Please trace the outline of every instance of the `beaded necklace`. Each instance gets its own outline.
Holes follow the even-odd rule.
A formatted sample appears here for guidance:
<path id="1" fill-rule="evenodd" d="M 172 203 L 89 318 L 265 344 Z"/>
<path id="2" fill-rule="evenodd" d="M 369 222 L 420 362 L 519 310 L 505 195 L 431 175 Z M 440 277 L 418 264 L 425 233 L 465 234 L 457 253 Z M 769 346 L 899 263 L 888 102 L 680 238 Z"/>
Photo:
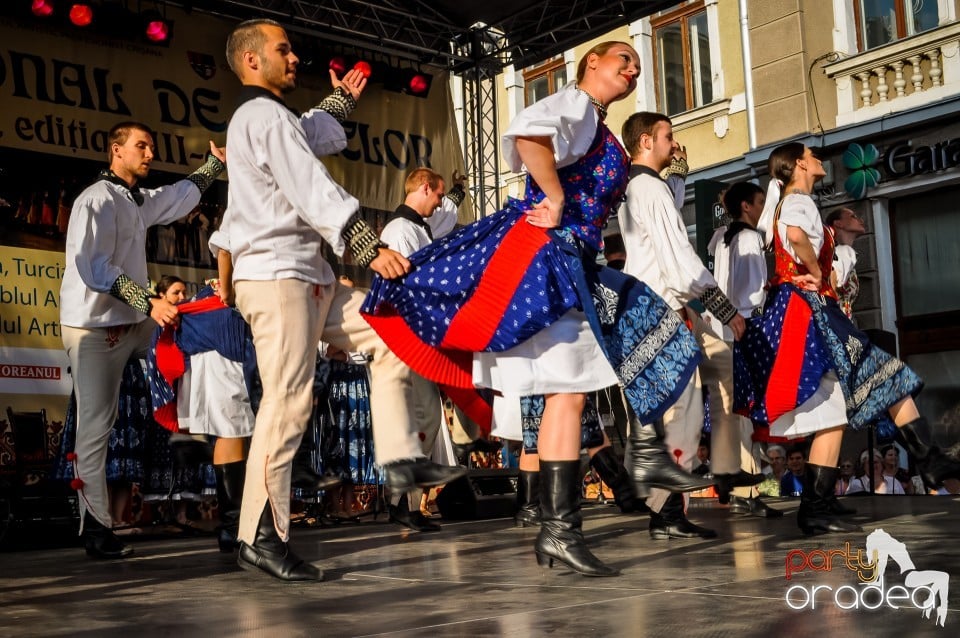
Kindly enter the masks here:
<path id="1" fill-rule="evenodd" d="M 579 87 L 577 87 L 576 90 L 586 96 L 591 103 L 596 107 L 599 113 L 601 121 L 606 118 L 607 112 L 607 107 L 603 105 L 600 101 Z"/>

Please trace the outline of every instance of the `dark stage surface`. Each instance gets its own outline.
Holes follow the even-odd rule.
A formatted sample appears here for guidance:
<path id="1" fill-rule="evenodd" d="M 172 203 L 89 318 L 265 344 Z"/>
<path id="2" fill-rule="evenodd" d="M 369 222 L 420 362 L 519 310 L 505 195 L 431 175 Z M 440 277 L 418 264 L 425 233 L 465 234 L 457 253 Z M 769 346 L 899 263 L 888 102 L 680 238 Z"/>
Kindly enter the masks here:
<path id="1" fill-rule="evenodd" d="M 802 537 L 793 518 L 797 501 L 771 501 L 788 516 L 777 520 L 733 517 L 714 501 L 693 505 L 691 519 L 719 530 L 718 539 L 653 541 L 647 536 L 647 516 L 625 516 L 609 506 L 587 505 L 585 529 L 594 552 L 624 572 L 620 578 L 588 579 L 562 569 L 545 570 L 537 567 L 531 546 L 537 531 L 513 529 L 511 521 L 447 522 L 438 534 L 407 534 L 383 520 L 293 531 L 298 552 L 325 568 L 329 582 L 291 585 L 239 570 L 231 556 L 218 553 L 211 537 L 134 541 L 136 555 L 120 563 L 94 562 L 77 547 L 1 553 L 0 558 L 0 635 L 9 636 L 399 636 L 667 636 L 673 638 L 716 636 L 783 638 L 798 636 L 901 637 L 957 635 L 960 619 L 960 554 L 957 550 L 960 503 L 955 497 L 874 496 L 844 501 L 861 511 L 854 519 L 864 525 L 864 534 Z M 889 536 L 881 546 L 890 555 L 882 587 L 895 608 L 841 610 L 856 603 L 873 607 L 880 601 L 879 586 L 863 594 L 857 573 L 848 568 L 860 549 L 866 565 L 867 535 L 881 527 Z M 917 582 L 950 583 L 944 628 L 910 602 L 923 603 L 930 589 L 917 587 Z M 818 587 L 815 609 L 792 610 L 785 599 L 790 588 L 793 606 L 804 606 L 811 587 Z M 810 552 L 836 550 L 831 571 L 810 571 L 809 563 L 823 568 L 823 555 Z M 799 571 L 788 581 L 784 576 L 787 556 Z M 860 571 L 869 579 L 872 570 L 863 564 Z"/>

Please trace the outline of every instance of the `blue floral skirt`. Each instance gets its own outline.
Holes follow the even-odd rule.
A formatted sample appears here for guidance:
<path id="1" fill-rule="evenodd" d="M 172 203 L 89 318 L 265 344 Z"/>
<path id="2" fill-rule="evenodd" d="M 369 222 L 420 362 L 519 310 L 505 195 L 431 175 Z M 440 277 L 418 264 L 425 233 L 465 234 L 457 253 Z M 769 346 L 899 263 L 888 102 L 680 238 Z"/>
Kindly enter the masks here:
<path id="1" fill-rule="evenodd" d="M 618 271 L 596 265 L 596 252 L 566 229 L 540 229 L 524 222 L 524 212 L 507 208 L 431 244 L 411 256 L 412 273 L 394 281 L 376 277 L 361 311 L 390 348 L 415 371 L 438 384 L 480 426 L 490 423 L 489 405 L 473 388 L 473 353 L 506 351 L 544 329 L 573 308 L 582 311 L 641 423 L 656 421 L 679 396 L 695 370 L 700 356 L 695 340 L 677 313 L 643 283 Z"/>
<path id="2" fill-rule="evenodd" d="M 790 284 L 782 284 L 770 289 L 762 316 L 749 320 L 746 334 L 734 345 L 734 409 L 758 422 L 768 424 L 801 405 L 815 393 L 822 377 L 831 371 L 837 375 L 843 394 L 849 425 L 856 429 L 884 420 L 890 407 L 906 397 L 915 396 L 922 388 L 923 382 L 905 363 L 871 344 L 868 338 L 843 313 L 836 300 L 799 289 Z"/>

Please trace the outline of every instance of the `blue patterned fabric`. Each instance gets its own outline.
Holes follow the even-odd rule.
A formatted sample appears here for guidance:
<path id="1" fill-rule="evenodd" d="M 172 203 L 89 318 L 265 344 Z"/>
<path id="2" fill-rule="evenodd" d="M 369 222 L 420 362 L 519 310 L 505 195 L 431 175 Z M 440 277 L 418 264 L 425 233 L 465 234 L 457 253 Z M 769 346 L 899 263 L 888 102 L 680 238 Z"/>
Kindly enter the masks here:
<path id="1" fill-rule="evenodd" d="M 537 455 L 539 431 L 545 405 L 544 395 L 530 395 L 521 397 L 521 421 L 524 453 Z M 589 449 L 601 446 L 603 442 L 603 432 L 598 411 L 589 393 L 581 416 L 581 448 Z"/>
<path id="2" fill-rule="evenodd" d="M 375 464 L 367 371 L 365 366 L 317 358 L 314 383 L 314 407 L 305 437 L 313 437 L 308 445 L 314 470 L 319 474 L 329 473 L 337 475 L 342 481 L 355 485 L 371 485 L 381 483 L 382 479 Z M 294 488 L 293 497 L 300 500 L 313 501 L 319 496 L 318 492 Z"/>
<path id="3" fill-rule="evenodd" d="M 764 399 L 773 361 L 783 328 L 783 316 L 790 299 L 802 299 L 811 308 L 812 316 L 804 350 L 804 357 L 810 359 L 809 365 L 805 362 L 799 382 L 800 389 L 796 405 L 801 405 L 813 394 L 823 374 L 832 369 L 837 376 L 845 399 L 848 424 L 856 430 L 885 419 L 889 407 L 909 396 L 915 396 L 922 388 L 923 382 L 905 363 L 872 345 L 867 337 L 844 314 L 836 300 L 798 289 L 790 284 L 783 284 L 770 289 L 762 317 L 749 320 L 746 335 L 734 346 L 734 367 L 735 409 L 762 423 L 768 423 Z"/>
<path id="4" fill-rule="evenodd" d="M 587 255 L 578 261 L 577 277 L 582 282 L 578 289 L 582 295 L 585 315 L 620 382 L 628 402 L 641 423 L 648 424 L 658 420 L 683 392 L 699 363 L 701 356 L 696 340 L 679 315 L 660 297 L 644 283 L 619 271 L 597 265 L 591 250 L 587 249 Z"/>
<path id="5" fill-rule="evenodd" d="M 612 208 L 622 199 L 629 176 L 629 159 L 611 132 L 601 123 L 592 150 L 575 163 L 557 170 L 566 198 L 560 227 L 547 231 L 548 240 L 531 255 L 516 255 L 520 267 L 530 261 L 517 287 L 507 291 L 509 302 L 496 316 L 498 322 L 491 340 L 475 351 L 500 352 L 521 343 L 575 308 L 584 312 L 597 339 L 625 389 L 626 397 L 642 422 L 649 423 L 659 418 L 681 393 L 700 359 L 694 338 L 674 311 L 645 284 L 614 270 L 596 266 L 596 252 L 602 247 L 601 230 Z M 535 182 L 528 180 L 526 197 L 510 201 L 505 209 L 425 247 L 409 258 L 415 270 L 402 279 L 389 281 L 376 277 L 362 310 L 368 315 L 399 315 L 420 342 L 439 349 L 454 319 L 476 291 L 493 258 L 504 243 L 522 234 L 525 212 L 545 197 Z M 448 383 L 415 360 L 406 361 L 422 376 L 441 383 Z M 381 336 L 400 356 L 403 344 L 384 329 Z"/>

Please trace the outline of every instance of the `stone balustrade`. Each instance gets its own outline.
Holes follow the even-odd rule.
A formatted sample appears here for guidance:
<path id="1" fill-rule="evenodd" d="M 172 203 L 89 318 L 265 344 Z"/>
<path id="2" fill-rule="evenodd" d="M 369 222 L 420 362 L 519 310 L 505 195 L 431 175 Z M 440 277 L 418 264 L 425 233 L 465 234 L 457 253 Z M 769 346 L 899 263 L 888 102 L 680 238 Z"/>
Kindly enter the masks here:
<path id="1" fill-rule="evenodd" d="M 960 22 L 956 22 L 834 62 L 824 67 L 826 74 L 835 81 L 837 90 L 837 126 L 861 122 L 928 104 L 952 95 L 960 94 Z"/>

